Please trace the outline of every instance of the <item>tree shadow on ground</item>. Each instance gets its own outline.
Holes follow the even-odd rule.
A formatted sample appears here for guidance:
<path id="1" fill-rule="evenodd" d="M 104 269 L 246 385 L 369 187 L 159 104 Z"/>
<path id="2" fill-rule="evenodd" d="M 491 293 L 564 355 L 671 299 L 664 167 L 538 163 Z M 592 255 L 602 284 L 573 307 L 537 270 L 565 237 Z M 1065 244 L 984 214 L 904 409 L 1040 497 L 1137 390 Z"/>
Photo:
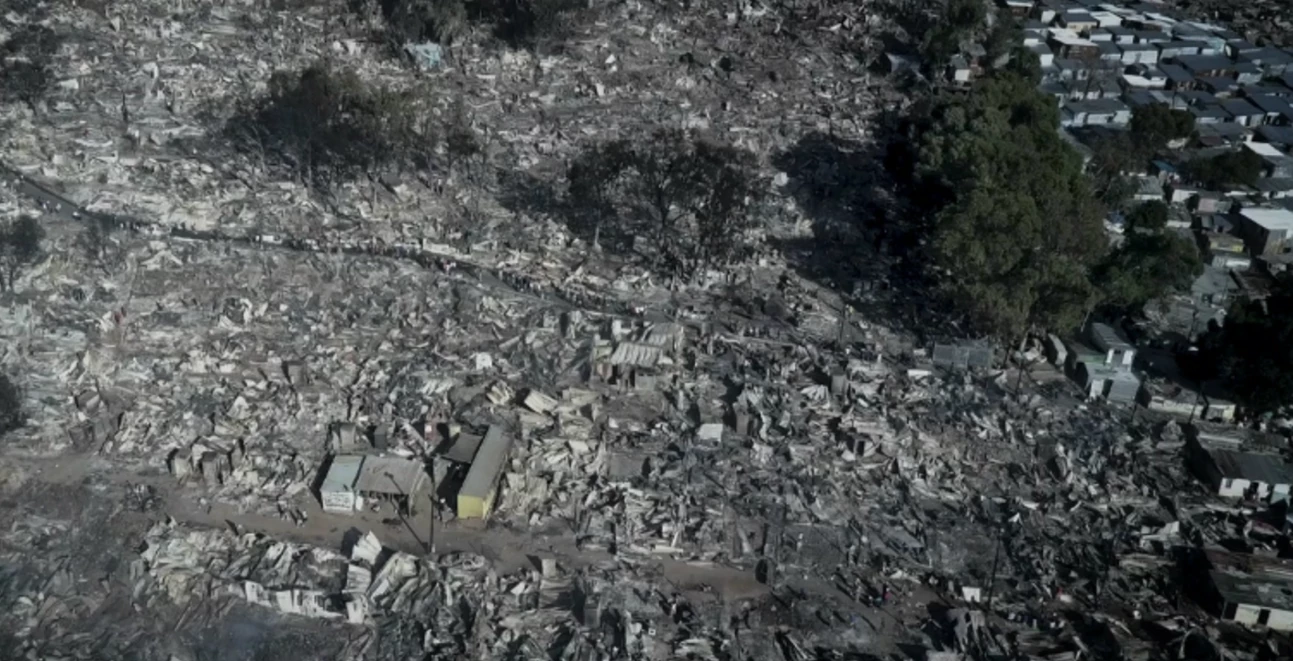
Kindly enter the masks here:
<path id="1" fill-rule="evenodd" d="M 615 214 L 612 210 L 600 208 L 592 201 L 571 199 L 557 182 L 562 175 L 554 173 L 546 177 L 527 172 L 509 171 L 500 174 L 500 193 L 497 199 L 500 205 L 515 214 L 541 218 L 550 218 L 564 225 L 571 234 L 589 247 L 597 246 L 596 250 L 608 257 L 626 261 L 640 261 L 642 256 L 635 248 L 637 224 L 608 221 Z"/>
<path id="2" fill-rule="evenodd" d="M 816 285 L 837 292 L 843 301 L 871 319 L 900 330 L 915 332 L 924 342 L 945 332 L 947 323 L 933 314 L 930 290 L 919 261 L 920 234 L 917 225 L 907 220 L 915 216 L 900 194 L 885 164 L 887 140 L 877 140 L 868 145 L 850 138 L 816 132 L 804 136 L 790 148 L 773 158 L 773 164 L 790 178 L 785 189 L 812 224 L 812 237 L 776 240 L 775 245 L 796 272 Z"/>

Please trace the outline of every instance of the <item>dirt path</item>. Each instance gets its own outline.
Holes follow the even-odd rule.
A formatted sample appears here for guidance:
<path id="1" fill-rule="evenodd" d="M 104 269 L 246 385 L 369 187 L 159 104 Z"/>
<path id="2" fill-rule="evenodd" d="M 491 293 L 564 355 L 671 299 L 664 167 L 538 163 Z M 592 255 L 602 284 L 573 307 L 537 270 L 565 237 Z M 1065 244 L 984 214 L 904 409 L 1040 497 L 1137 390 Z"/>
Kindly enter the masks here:
<path id="1" fill-rule="evenodd" d="M 10 452 L 0 457 L 0 470 L 7 464 L 24 472 L 24 479 L 53 484 L 75 484 L 91 478 L 121 487 L 141 483 L 154 488 L 164 505 L 163 513 L 180 523 L 203 527 L 232 529 L 325 548 L 340 549 L 347 533 L 356 528 L 360 533 L 373 532 L 385 546 L 418 555 L 427 554 L 426 542 L 432 539 L 436 556 L 457 552 L 477 553 L 489 559 L 498 570 L 508 572 L 535 566 L 532 558 L 553 557 L 570 570 L 602 564 L 613 565 L 623 560 L 604 550 L 577 547 L 573 534 L 538 534 L 524 530 L 480 526 L 455 522 L 436 524 L 433 535 L 429 511 L 408 519 L 407 526 L 383 523 L 381 515 L 364 512 L 349 516 L 325 513 L 315 499 L 305 494 L 291 503 L 307 516 L 302 525 L 281 517 L 240 511 L 236 506 L 214 500 L 204 487 L 178 485 L 170 475 L 140 472 L 140 468 L 110 461 L 88 453 L 53 457 L 36 457 Z M 666 557 L 636 558 L 682 591 L 698 591 L 733 600 L 757 598 L 770 593 L 768 588 L 756 580 L 752 571 L 700 562 L 688 562 Z"/>

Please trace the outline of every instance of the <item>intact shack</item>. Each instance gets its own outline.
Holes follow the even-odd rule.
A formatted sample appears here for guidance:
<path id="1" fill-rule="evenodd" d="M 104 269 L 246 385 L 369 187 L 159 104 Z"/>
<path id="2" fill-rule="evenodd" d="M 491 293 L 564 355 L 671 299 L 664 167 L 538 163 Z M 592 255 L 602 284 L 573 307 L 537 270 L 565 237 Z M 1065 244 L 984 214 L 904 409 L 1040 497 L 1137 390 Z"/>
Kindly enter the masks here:
<path id="1" fill-rule="evenodd" d="M 510 454 L 513 440 L 501 427 L 495 425 L 488 429 L 476 452 L 458 495 L 457 500 L 458 517 L 464 519 L 483 519 L 489 516 L 496 499 L 499 480 Z"/>
<path id="2" fill-rule="evenodd" d="M 328 512 L 348 514 L 369 509 L 383 510 L 383 504 L 389 504 L 400 512 L 411 515 L 416 513 L 417 506 L 424 500 L 429 503 L 429 477 L 420 461 L 393 456 L 338 455 L 333 460 L 319 486 L 319 496 L 323 509 Z"/>

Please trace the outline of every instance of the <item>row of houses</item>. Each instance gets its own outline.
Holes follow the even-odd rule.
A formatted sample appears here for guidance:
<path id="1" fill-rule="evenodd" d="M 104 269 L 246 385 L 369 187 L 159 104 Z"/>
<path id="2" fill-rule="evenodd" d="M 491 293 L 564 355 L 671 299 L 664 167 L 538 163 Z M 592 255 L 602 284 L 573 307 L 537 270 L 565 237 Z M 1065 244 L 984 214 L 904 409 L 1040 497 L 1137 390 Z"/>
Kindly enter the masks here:
<path id="1" fill-rule="evenodd" d="M 1172 207 L 1168 229 L 1196 239 L 1207 267 L 1186 297 L 1191 338 L 1201 310 L 1204 324 L 1236 295 L 1260 296 L 1261 286 L 1254 283 L 1293 263 L 1293 78 L 1293 51 L 1250 43 L 1227 29 L 1167 16 L 1160 7 L 1127 7 L 1083 0 L 1007 0 L 1002 6 L 1013 14 L 1031 19 L 1025 29 L 1025 46 L 1037 56 L 1043 68 L 1042 91 L 1054 97 L 1068 131 L 1126 128 L 1136 107 L 1157 103 L 1192 114 L 1197 130 L 1195 157 L 1204 158 L 1238 148 L 1261 160 L 1261 178 L 1257 186 L 1221 191 L 1201 190 L 1185 182 L 1172 164 L 1156 160 L 1140 175 L 1134 201 L 1161 200 Z M 1293 524 L 1286 511 L 1293 488 L 1293 467 L 1286 459 L 1286 440 L 1233 427 L 1237 406 L 1220 389 L 1204 386 L 1186 387 L 1147 378 L 1136 345 L 1114 325 L 1094 323 L 1073 339 L 1051 338 L 1052 358 L 1067 367 L 1089 397 L 1132 403 L 1188 421 L 1184 455 L 1187 466 L 1217 499 L 1257 510 L 1272 507 L 1274 535 L 1283 535 Z M 1293 560 L 1212 549 L 1178 549 L 1180 561 L 1190 577 L 1185 588 L 1220 618 L 1255 627 L 1293 632 Z"/>
<path id="2" fill-rule="evenodd" d="M 1264 125 L 1293 126 L 1293 50 L 1254 44 L 1226 28 L 1169 16 L 1156 7 L 1135 7 L 1075 0 L 1034 1 L 1014 0 L 1001 3 L 1004 10 L 1026 20 L 1023 45 L 1037 56 L 1043 70 L 1042 90 L 1057 99 L 1065 127 L 1128 126 L 1135 107 L 1160 102 L 1190 112 L 1201 125 L 1232 124 L 1248 128 Z M 967 85 L 987 65 L 977 45 L 954 60 L 949 75 L 954 82 Z"/>

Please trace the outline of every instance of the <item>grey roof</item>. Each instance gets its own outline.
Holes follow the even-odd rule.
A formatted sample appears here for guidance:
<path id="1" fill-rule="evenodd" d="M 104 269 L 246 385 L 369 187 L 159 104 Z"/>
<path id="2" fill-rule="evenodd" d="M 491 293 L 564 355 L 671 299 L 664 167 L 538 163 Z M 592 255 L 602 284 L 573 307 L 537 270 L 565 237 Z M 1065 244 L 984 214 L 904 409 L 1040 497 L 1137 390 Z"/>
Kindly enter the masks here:
<path id="1" fill-rule="evenodd" d="M 1233 70 L 1233 62 L 1229 59 L 1225 57 L 1212 55 L 1183 55 L 1176 58 L 1178 63 L 1187 70 L 1193 72 L 1219 70 Z"/>
<path id="2" fill-rule="evenodd" d="M 1272 454 L 1260 454 L 1220 449 L 1210 449 L 1209 454 L 1224 479 L 1242 479 L 1274 485 L 1288 484 L 1293 486 L 1293 472 L 1280 456 Z"/>
<path id="3" fill-rule="evenodd" d="M 1047 82 L 1039 86 L 1038 89 L 1041 93 L 1056 96 L 1067 96 L 1067 86 L 1061 82 Z"/>
<path id="4" fill-rule="evenodd" d="M 994 353 L 991 346 L 980 342 L 964 342 L 956 345 L 948 344 L 935 344 L 932 353 L 932 358 L 935 365 L 948 367 L 969 368 L 990 368 L 994 363 Z"/>
<path id="5" fill-rule="evenodd" d="M 1165 64 L 1159 64 L 1159 68 L 1168 79 L 1173 82 L 1182 83 L 1188 82 L 1193 80 L 1193 75 L 1184 68 L 1176 64 Z"/>
<path id="6" fill-rule="evenodd" d="M 1286 99 L 1271 95 L 1252 95 L 1247 98 L 1253 105 L 1265 113 L 1277 113 L 1290 112 L 1293 108 Z"/>
<path id="7" fill-rule="evenodd" d="M 1246 96 L 1267 95 L 1283 98 L 1288 97 L 1293 91 L 1279 84 L 1266 82 L 1260 82 L 1258 83 L 1249 83 L 1242 85 L 1241 90 Z"/>
<path id="8" fill-rule="evenodd" d="M 1208 138 L 1215 138 L 1219 141 L 1233 143 L 1240 141 L 1247 135 L 1247 127 L 1235 123 L 1225 122 L 1214 124 L 1205 124 L 1198 126 L 1196 131 L 1201 142 L 1205 143 L 1209 142 Z"/>
<path id="9" fill-rule="evenodd" d="M 355 491 L 360 492 L 406 495 L 418 490 L 427 477 L 424 466 L 420 461 L 394 456 L 365 456 L 354 487 Z"/>
<path id="10" fill-rule="evenodd" d="M 1209 265 L 1205 265 L 1203 273 L 1191 284 L 1191 292 L 1198 296 L 1213 296 L 1226 293 L 1232 289 L 1231 280 L 1225 269 L 1220 268 Z M 1217 220 L 1222 217 L 1214 215 L 1213 222 L 1219 224 Z"/>
<path id="11" fill-rule="evenodd" d="M 1134 43 L 1132 44 L 1122 44 L 1117 46 L 1123 52 L 1145 52 L 1158 51 L 1159 49 L 1157 45 L 1144 43 Z"/>
<path id="12" fill-rule="evenodd" d="M 1158 99 L 1148 90 L 1132 90 L 1125 93 L 1123 98 L 1130 106 L 1137 107 L 1159 103 Z"/>
<path id="13" fill-rule="evenodd" d="M 1293 190 L 1293 179 L 1285 178 L 1268 178 L 1258 180 L 1253 187 L 1264 193 L 1270 193 L 1287 192 Z M 1293 253 L 1284 257 L 1293 257 Z"/>
<path id="14" fill-rule="evenodd" d="M 1264 114 L 1262 110 L 1245 100 L 1241 99 L 1229 99 L 1221 101 L 1221 107 L 1227 112 L 1236 117 L 1244 117 L 1259 116 Z"/>
<path id="15" fill-rule="evenodd" d="M 1282 145 L 1286 146 L 1293 145 L 1293 127 L 1281 127 L 1269 125 L 1265 125 L 1257 128 L 1257 134 L 1266 142 L 1276 145 Z"/>
<path id="16" fill-rule="evenodd" d="M 1210 34 L 1206 31 L 1188 24 L 1183 23 L 1179 23 L 1171 27 L 1172 35 L 1179 39 L 1188 39 L 1202 37 L 1206 37 Z"/>
<path id="17" fill-rule="evenodd" d="M 500 426 L 491 426 L 487 431 L 469 469 L 459 493 L 464 495 L 485 498 L 494 487 L 505 465 L 512 446 L 512 435 L 505 432 Z"/>
<path id="18" fill-rule="evenodd" d="M 1170 41 L 1154 44 L 1161 50 L 1175 50 L 1194 49 L 1196 53 L 1206 44 L 1195 41 Z"/>
<path id="19" fill-rule="evenodd" d="M 1189 107 L 1189 112 L 1197 118 L 1202 119 L 1202 118 L 1223 119 L 1230 117 L 1230 115 L 1218 105 L 1197 105 Z"/>
<path id="20" fill-rule="evenodd" d="M 1118 330 L 1108 324 L 1096 322 L 1091 324 L 1090 331 L 1093 341 L 1097 344 L 1098 348 L 1105 350 L 1115 350 L 1124 351 L 1133 350 L 1134 346 L 1127 341 Z"/>
<path id="21" fill-rule="evenodd" d="M 1237 40 L 1231 40 L 1227 42 L 1227 47 L 1237 53 L 1242 53 L 1259 51 L 1263 48 L 1243 39 L 1239 39 Z"/>
<path id="22" fill-rule="evenodd" d="M 1271 47 L 1265 47 L 1256 51 L 1243 54 L 1243 59 L 1264 65 L 1284 65 L 1293 64 L 1293 55 L 1285 51 Z"/>
<path id="23" fill-rule="evenodd" d="M 1212 570 L 1209 574 L 1216 588 L 1224 600 L 1229 603 L 1289 611 L 1293 611 L 1293 582 L 1265 579 L 1234 573 Z"/>
<path id="24" fill-rule="evenodd" d="M 320 486 L 320 492 L 325 493 L 347 492 L 352 491 L 358 477 L 363 460 L 363 456 L 353 455 L 342 455 L 334 458 L 324 479 Z"/>
<path id="25" fill-rule="evenodd" d="M 1207 91 L 1199 90 L 1180 91 L 1177 95 L 1181 98 L 1186 99 L 1190 105 L 1197 105 L 1204 106 L 1217 104 L 1218 100 L 1213 94 Z"/>
<path id="26" fill-rule="evenodd" d="M 1081 112 L 1092 113 L 1110 113 L 1128 110 L 1128 106 L 1119 99 L 1108 98 L 1100 99 L 1077 101 L 1071 101 L 1065 104 L 1066 108 L 1075 113 Z"/>
<path id="27" fill-rule="evenodd" d="M 1199 82 L 1216 92 L 1228 92 L 1238 88 L 1238 83 L 1233 79 L 1225 77 L 1214 77 L 1202 77 L 1198 78 Z"/>

